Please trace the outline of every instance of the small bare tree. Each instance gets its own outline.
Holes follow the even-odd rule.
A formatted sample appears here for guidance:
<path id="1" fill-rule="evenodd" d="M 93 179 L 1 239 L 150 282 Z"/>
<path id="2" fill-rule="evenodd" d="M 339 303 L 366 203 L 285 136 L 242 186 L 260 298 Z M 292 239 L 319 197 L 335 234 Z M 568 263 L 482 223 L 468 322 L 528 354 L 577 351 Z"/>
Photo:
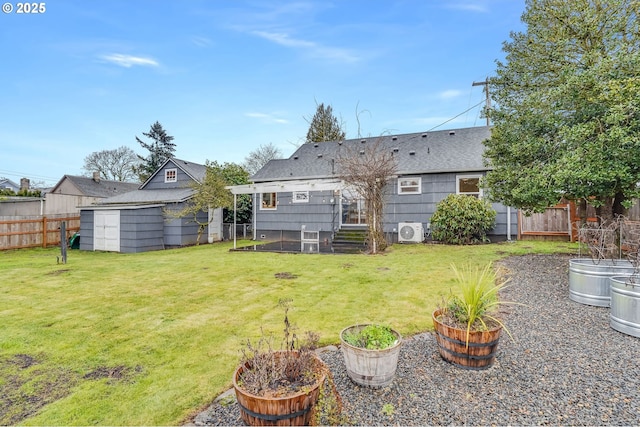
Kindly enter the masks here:
<path id="1" fill-rule="evenodd" d="M 353 188 L 365 200 L 366 206 L 365 216 L 369 235 L 369 251 L 373 254 L 384 251 L 387 245 L 383 229 L 383 214 L 385 202 L 385 191 L 390 180 L 396 173 L 397 163 L 391 150 L 386 150 L 380 138 L 370 143 L 354 146 L 345 146 L 336 159 L 339 175 L 347 185 Z"/>
<path id="2" fill-rule="evenodd" d="M 209 209 L 233 207 L 233 197 L 230 191 L 225 188 L 228 184 L 224 176 L 223 167 L 216 162 L 211 162 L 207 161 L 205 176 L 203 182 L 191 182 L 189 187 L 194 190 L 194 196 L 187 202 L 185 207 L 180 210 L 165 210 L 165 213 L 172 218 L 179 218 L 191 216 L 194 223 L 198 224 L 197 244 L 199 244 L 201 238 L 206 228 L 209 224 L 210 220 L 204 221 L 200 220 L 198 216 L 201 212 L 208 212 Z"/>

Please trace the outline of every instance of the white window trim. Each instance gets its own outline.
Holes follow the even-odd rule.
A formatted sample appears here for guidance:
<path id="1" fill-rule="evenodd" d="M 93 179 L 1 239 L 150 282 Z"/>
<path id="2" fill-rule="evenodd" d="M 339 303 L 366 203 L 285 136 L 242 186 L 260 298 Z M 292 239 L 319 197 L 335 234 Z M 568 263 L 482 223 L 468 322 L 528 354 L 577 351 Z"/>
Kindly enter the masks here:
<path id="1" fill-rule="evenodd" d="M 422 192 L 422 177 L 420 176 L 404 176 L 398 178 L 398 194 L 401 195 L 408 195 L 421 194 Z M 412 184 L 412 186 L 403 187 L 401 184 L 402 180 L 406 180 L 409 179 L 417 179 L 418 183 L 417 184 L 417 190 L 413 191 L 406 191 L 406 187 L 414 187 Z"/>
<path id="2" fill-rule="evenodd" d="M 277 193 L 273 192 L 270 192 L 266 193 L 260 193 L 260 210 L 276 210 L 277 208 L 278 202 Z M 275 202 L 273 207 L 265 207 L 262 205 L 263 197 L 264 194 L 274 194 L 275 196 Z"/>
<path id="3" fill-rule="evenodd" d="M 477 194 L 478 198 L 482 199 L 483 197 L 483 189 L 479 182 L 479 191 L 476 193 L 477 192 L 461 192 L 460 189 L 460 180 L 462 179 L 473 178 L 478 178 L 481 183 L 483 176 L 482 174 L 465 174 L 463 175 L 457 175 L 456 178 L 456 194 L 476 195 Z"/>
<path id="4" fill-rule="evenodd" d="M 177 168 L 172 168 L 174 169 L 166 169 L 165 171 L 164 182 L 166 183 L 177 182 Z M 174 179 L 169 179 L 168 177 L 168 173 L 171 171 L 175 172 L 174 173 Z"/>
<path id="5" fill-rule="evenodd" d="M 292 192 L 292 203 L 308 203 L 309 201 L 309 191 L 296 191 Z M 298 197 L 299 195 L 303 195 L 303 197 L 299 199 Z"/>

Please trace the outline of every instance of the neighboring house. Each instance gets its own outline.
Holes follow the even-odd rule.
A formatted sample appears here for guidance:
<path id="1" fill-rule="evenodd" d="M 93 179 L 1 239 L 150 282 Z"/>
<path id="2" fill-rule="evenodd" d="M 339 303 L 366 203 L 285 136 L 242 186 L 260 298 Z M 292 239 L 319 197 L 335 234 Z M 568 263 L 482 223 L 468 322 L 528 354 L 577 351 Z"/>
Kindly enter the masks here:
<path id="1" fill-rule="evenodd" d="M 0 176 L 0 190 L 7 189 L 11 190 L 15 193 L 17 193 L 20 189 L 20 185 L 17 184 L 13 181 L 7 178 L 1 178 Z"/>
<path id="2" fill-rule="evenodd" d="M 68 213 L 74 213 L 76 214 L 80 212 L 79 206 L 85 206 L 97 203 L 104 199 L 136 190 L 140 187 L 139 183 L 124 182 L 101 179 L 99 172 L 94 172 L 92 177 L 67 175 L 63 176 L 54 187 L 45 193 L 44 215 Z"/>
<path id="3" fill-rule="evenodd" d="M 174 218 L 168 212 L 181 210 L 189 199 L 193 197 L 194 191 L 189 184 L 193 182 L 200 182 L 205 178 L 206 166 L 178 159 L 170 158 L 136 190 L 107 198 L 94 205 L 81 207 L 80 250 L 101 250 L 127 253 L 140 252 L 197 244 L 198 226 L 192 217 Z M 208 232 L 203 233 L 203 240 L 208 241 L 220 240 L 222 224 L 222 209 L 217 209 L 208 213 L 202 211 L 197 220 L 204 223 L 211 219 Z"/>
<path id="4" fill-rule="evenodd" d="M 397 241 L 400 228 L 411 227 L 418 235 L 408 240 L 401 235 L 401 241 L 421 241 L 424 237 L 420 230 L 428 231 L 430 218 L 436 209 L 436 204 L 452 192 L 483 198 L 483 191 L 478 184 L 488 169 L 483 162 L 484 140 L 490 137 L 490 127 L 476 127 L 463 129 L 362 138 L 335 142 L 305 143 L 288 159 L 271 160 L 251 178 L 253 184 L 229 187 L 234 194 L 253 194 L 254 216 L 254 239 L 259 240 L 301 240 L 301 230 L 317 231 L 321 241 L 332 241 L 336 232 L 353 227 L 363 227 L 364 223 L 365 202 L 339 179 L 337 159 L 347 146 L 358 152 L 378 142 L 397 158 L 397 174 L 388 186 L 384 216 L 384 231 L 392 241 Z M 514 239 L 517 234 L 517 211 L 499 204 L 492 204 L 497 213 L 496 225 L 491 233 L 492 240 Z"/>

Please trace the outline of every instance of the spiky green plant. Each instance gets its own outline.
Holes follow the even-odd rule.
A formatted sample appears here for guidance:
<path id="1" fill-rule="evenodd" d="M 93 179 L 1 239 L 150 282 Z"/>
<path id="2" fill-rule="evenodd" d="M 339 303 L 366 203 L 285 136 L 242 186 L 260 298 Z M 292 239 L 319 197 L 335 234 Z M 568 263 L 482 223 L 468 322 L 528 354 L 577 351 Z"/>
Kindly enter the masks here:
<path id="1" fill-rule="evenodd" d="M 501 301 L 498 296 L 499 291 L 505 286 L 508 280 L 499 280 L 497 273 L 493 268 L 492 263 L 487 263 L 484 267 L 472 266 L 468 264 L 459 268 L 455 264 L 451 264 L 457 286 L 462 291 L 460 295 L 452 296 L 446 308 L 449 314 L 459 322 L 466 325 L 466 344 L 468 348 L 471 330 L 489 330 L 487 322 L 492 321 L 499 325 L 511 336 L 504 324 L 497 316 L 497 312 L 502 304 L 516 304 L 512 301 Z"/>

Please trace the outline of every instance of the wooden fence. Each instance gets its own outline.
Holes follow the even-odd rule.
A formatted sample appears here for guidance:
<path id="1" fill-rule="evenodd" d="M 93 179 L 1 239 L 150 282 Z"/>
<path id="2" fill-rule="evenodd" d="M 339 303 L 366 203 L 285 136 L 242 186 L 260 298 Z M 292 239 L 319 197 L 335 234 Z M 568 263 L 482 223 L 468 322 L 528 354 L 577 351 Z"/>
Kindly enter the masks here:
<path id="1" fill-rule="evenodd" d="M 48 215 L 50 216 L 26 217 L 0 217 L 0 250 L 17 249 L 27 248 L 56 246 L 60 245 L 60 228 L 62 220 L 66 222 L 67 241 L 76 232 L 80 230 L 80 215 Z"/>
<path id="2" fill-rule="evenodd" d="M 544 213 L 535 213 L 529 216 L 524 215 L 518 210 L 518 240 L 552 240 L 577 241 L 580 222 L 580 218 L 577 207 L 574 202 L 568 202 L 559 204 L 555 206 L 547 208 Z M 627 219 L 633 221 L 640 221 L 640 203 L 637 199 L 626 215 Z M 597 221 L 595 210 L 591 205 L 587 205 L 587 221 Z"/>

